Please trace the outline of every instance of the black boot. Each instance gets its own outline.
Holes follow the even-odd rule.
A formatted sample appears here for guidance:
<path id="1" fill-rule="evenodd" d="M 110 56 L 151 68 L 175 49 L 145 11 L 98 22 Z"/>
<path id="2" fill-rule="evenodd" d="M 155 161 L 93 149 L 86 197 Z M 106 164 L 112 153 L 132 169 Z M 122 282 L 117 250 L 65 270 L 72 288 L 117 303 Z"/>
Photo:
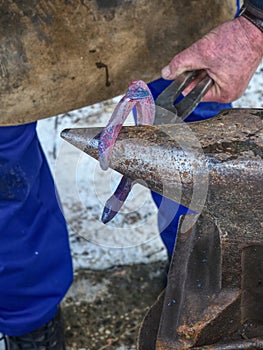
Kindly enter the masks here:
<path id="1" fill-rule="evenodd" d="M 7 350 L 65 350 L 62 321 L 61 313 L 60 308 L 57 313 L 53 319 L 44 325 L 34 331 L 20 336 L 6 336 L 6 344 Z"/>

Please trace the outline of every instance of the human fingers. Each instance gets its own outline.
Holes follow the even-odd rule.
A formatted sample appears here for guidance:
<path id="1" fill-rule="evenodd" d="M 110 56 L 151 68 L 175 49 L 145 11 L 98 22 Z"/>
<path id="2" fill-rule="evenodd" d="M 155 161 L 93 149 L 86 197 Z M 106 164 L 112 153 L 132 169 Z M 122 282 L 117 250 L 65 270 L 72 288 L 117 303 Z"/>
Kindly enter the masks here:
<path id="1" fill-rule="evenodd" d="M 201 41 L 198 41 L 186 49 L 174 56 L 174 57 L 167 66 L 163 68 L 161 73 L 163 78 L 169 80 L 175 79 L 181 74 L 187 71 L 205 69 L 205 64 L 201 54 L 202 50 L 200 47 L 204 46 Z"/>

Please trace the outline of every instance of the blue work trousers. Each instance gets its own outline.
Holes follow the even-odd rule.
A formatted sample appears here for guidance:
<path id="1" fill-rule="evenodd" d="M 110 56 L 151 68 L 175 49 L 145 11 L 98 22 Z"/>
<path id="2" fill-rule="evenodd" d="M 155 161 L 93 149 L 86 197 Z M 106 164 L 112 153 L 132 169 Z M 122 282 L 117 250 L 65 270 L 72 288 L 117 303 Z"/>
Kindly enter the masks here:
<path id="1" fill-rule="evenodd" d="M 9 335 L 19 335 L 32 331 L 50 320 L 56 312 L 57 306 L 67 291 L 72 281 L 72 265 L 66 224 L 57 199 L 54 183 L 45 157 L 38 140 L 36 132 L 36 123 L 17 126 L 0 128 L 0 332 Z"/>

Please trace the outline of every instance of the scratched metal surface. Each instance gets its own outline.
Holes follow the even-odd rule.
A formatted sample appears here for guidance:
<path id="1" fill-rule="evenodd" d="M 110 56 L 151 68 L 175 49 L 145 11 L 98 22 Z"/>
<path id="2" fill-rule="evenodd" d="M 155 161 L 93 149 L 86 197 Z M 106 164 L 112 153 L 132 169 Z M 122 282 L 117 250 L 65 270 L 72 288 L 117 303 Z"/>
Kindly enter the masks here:
<path id="1" fill-rule="evenodd" d="M 263 114 L 261 110 L 236 109 L 225 111 L 208 121 L 170 125 L 154 126 L 145 126 L 123 127 L 114 147 L 112 153 L 110 164 L 112 168 L 136 180 L 141 179 L 153 190 L 183 204 L 193 210 L 198 211 L 202 210 L 198 203 L 191 203 L 195 181 L 200 187 L 203 181 L 208 181 L 209 188 L 223 184 L 224 176 L 228 178 L 228 173 L 240 178 L 238 182 L 242 181 L 243 176 L 253 175 L 260 166 L 263 152 L 262 143 Z M 97 159 L 98 139 L 93 138 L 103 130 L 100 128 L 74 128 L 63 131 L 62 137 L 91 156 Z M 181 192 L 177 190 L 182 186 Z"/>

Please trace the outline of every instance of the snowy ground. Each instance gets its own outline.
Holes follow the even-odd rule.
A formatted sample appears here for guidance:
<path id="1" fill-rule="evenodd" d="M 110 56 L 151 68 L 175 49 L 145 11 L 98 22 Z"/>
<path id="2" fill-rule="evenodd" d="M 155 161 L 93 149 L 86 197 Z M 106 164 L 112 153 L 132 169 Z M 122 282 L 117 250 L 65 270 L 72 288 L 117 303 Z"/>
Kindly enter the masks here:
<path id="1" fill-rule="evenodd" d="M 100 169 L 98 162 L 64 141 L 59 137 L 61 130 L 70 127 L 82 127 L 105 126 L 114 108 L 120 97 L 59 116 L 40 121 L 38 125 L 38 133 L 52 169 L 58 189 L 69 228 L 72 253 L 75 269 L 81 267 L 95 269 L 102 269 L 115 265 L 156 261 L 166 259 L 166 254 L 158 234 L 157 223 L 157 211 L 152 201 L 150 191 L 140 185 L 136 185 L 126 205 L 112 222 L 106 225 L 101 223 L 100 218 L 105 201 L 111 194 L 120 178 L 119 174 L 111 170 L 105 172 Z M 243 96 L 237 101 L 233 103 L 234 107 L 263 108 L 263 64 L 261 64 Z M 132 118 L 127 123 L 132 124 Z"/>

